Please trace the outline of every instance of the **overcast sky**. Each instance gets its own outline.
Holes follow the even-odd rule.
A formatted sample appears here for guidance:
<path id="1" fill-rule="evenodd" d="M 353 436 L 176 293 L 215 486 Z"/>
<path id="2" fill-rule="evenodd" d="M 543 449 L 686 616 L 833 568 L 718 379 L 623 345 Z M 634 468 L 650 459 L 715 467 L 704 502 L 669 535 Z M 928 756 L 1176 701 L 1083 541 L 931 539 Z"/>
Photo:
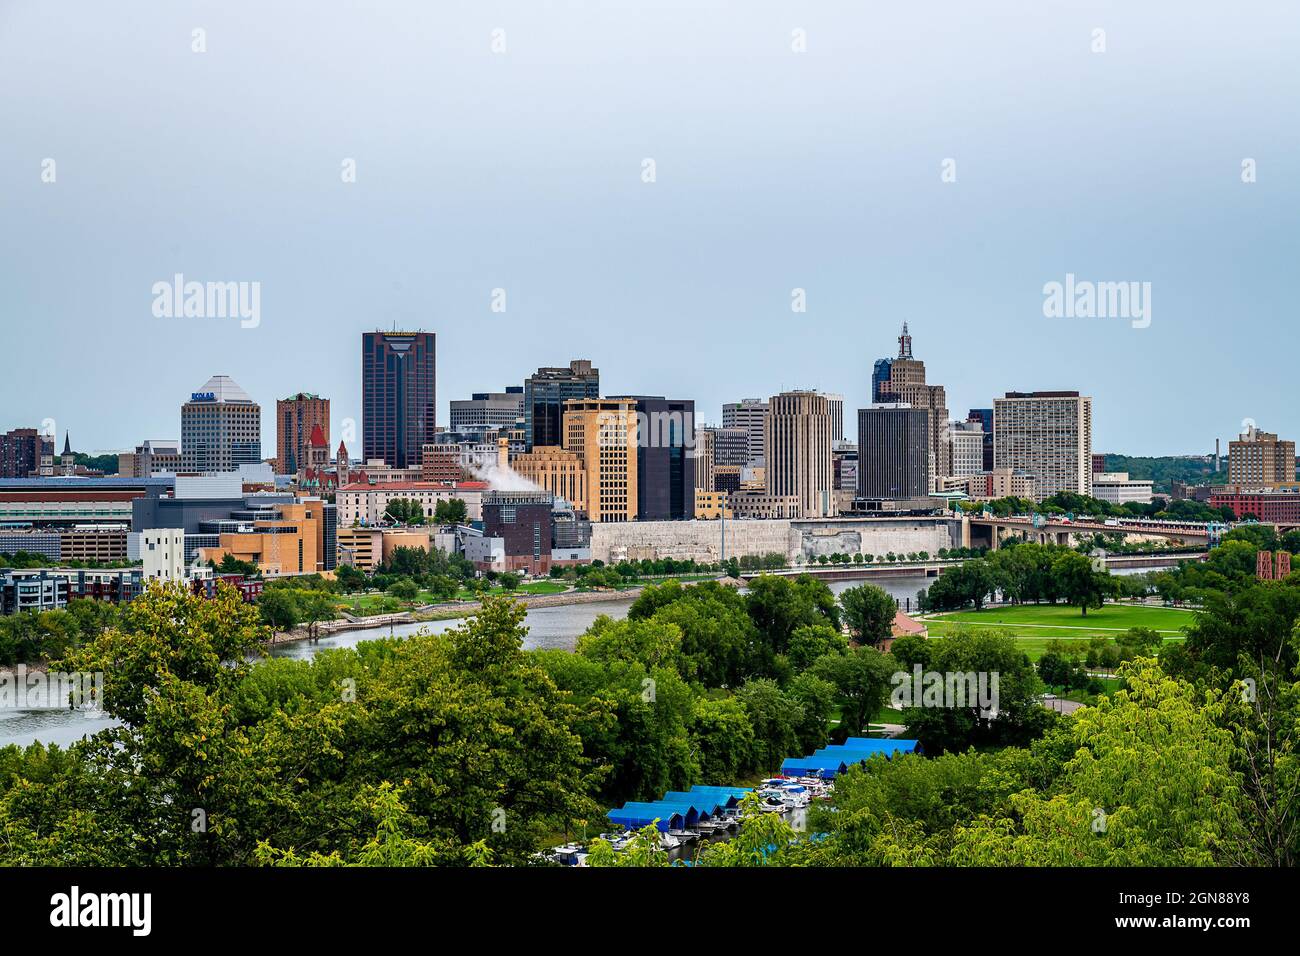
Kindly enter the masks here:
<path id="1" fill-rule="evenodd" d="M 122 449 L 147 438 L 178 438 L 180 404 L 216 372 L 230 375 L 264 406 L 263 455 L 274 455 L 274 399 L 302 389 L 332 398 L 335 443 L 345 418 L 360 419 L 360 334 L 369 328 L 421 328 L 437 332 L 440 421 L 450 399 L 518 383 L 537 366 L 591 358 L 607 392 L 694 398 L 701 419 L 718 420 L 722 402 L 802 386 L 842 392 L 850 409 L 868 401 L 872 361 L 894 353 L 902 320 L 956 418 L 1007 390 L 1076 389 L 1094 397 L 1094 449 L 1135 454 L 1205 453 L 1249 417 L 1268 430 L 1300 438 L 1300 406 L 1295 403 L 1300 7 L 1288 2 L 789 2 L 684 0 L 456 2 L 0 1 L 0 430 L 54 420 L 80 451 Z M 237 318 L 156 318 L 153 285 L 180 272 L 189 281 L 260 282 L 260 325 L 244 329 Z M 1043 286 L 1073 273 L 1079 280 L 1151 283 L 1149 327 L 1122 318 L 1045 318 Z M 793 289 L 806 289 L 807 312 L 791 311 Z M 505 289 L 505 312 L 493 312 L 493 289 Z M 1257 182 L 1243 183 L 1243 160 L 1253 160 Z"/>

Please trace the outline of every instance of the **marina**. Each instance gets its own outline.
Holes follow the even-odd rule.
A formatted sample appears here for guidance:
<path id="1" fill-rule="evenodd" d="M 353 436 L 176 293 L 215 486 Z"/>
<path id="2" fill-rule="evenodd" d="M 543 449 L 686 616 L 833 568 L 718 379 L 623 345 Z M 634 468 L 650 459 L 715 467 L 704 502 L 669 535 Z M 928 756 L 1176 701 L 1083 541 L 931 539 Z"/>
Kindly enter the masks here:
<path id="1" fill-rule="evenodd" d="M 922 754 L 919 740 L 849 737 L 843 743 L 826 747 L 807 757 L 786 759 L 781 774 L 761 781 L 756 787 L 694 786 L 689 791 L 668 791 L 657 801 L 632 801 L 608 811 L 607 817 L 617 830 L 599 835 L 617 853 L 628 850 L 639 831 L 652 825 L 658 833 L 659 849 L 666 852 L 671 862 L 690 866 L 703 844 L 728 839 L 747 813 L 770 813 L 784 816 L 797 833 L 806 830 L 806 812 L 814 802 L 829 800 L 834 791 L 834 779 L 848 769 L 879 755 L 889 759 L 900 754 Z M 565 866 L 585 866 L 591 845 L 571 841 L 538 855 L 538 859 Z"/>

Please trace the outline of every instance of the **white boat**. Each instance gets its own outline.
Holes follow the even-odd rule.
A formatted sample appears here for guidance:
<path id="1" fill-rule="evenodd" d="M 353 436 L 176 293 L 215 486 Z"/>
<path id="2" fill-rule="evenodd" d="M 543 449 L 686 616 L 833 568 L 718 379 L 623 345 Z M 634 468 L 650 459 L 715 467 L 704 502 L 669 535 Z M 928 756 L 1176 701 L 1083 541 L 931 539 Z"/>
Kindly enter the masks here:
<path id="1" fill-rule="evenodd" d="M 619 833 L 606 833 L 600 834 L 600 838 L 609 843 L 615 852 L 621 852 L 627 848 L 631 843 L 634 837 L 633 833 L 628 831 L 624 831 Z"/>
<path id="2" fill-rule="evenodd" d="M 554 848 L 551 854 L 553 860 L 565 866 L 581 865 L 587 856 L 586 849 L 583 845 L 576 843 L 569 843 Z"/>
<path id="3" fill-rule="evenodd" d="M 665 832 L 660 832 L 660 848 L 666 850 L 671 850 L 681 846 L 680 842 L 673 836 L 669 833 Z"/>
<path id="4" fill-rule="evenodd" d="M 759 809 L 765 812 L 784 812 L 791 808 L 786 802 L 776 797 L 767 796 L 762 799 Z"/>
<path id="5" fill-rule="evenodd" d="M 784 808 L 790 809 L 806 807 L 808 803 L 808 795 L 806 791 L 794 791 L 784 787 L 762 789 L 759 793 L 766 801 L 776 801 L 781 803 Z"/>

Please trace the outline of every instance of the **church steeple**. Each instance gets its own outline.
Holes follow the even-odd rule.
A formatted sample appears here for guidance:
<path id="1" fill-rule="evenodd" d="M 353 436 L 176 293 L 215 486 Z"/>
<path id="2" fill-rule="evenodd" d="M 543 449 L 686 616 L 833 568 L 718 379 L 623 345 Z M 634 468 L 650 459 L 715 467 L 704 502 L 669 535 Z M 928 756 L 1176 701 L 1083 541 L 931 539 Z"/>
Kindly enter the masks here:
<path id="1" fill-rule="evenodd" d="M 65 432 L 65 446 L 61 456 L 62 473 L 66 476 L 74 475 L 75 471 L 75 457 L 70 446 L 70 432 Z"/>

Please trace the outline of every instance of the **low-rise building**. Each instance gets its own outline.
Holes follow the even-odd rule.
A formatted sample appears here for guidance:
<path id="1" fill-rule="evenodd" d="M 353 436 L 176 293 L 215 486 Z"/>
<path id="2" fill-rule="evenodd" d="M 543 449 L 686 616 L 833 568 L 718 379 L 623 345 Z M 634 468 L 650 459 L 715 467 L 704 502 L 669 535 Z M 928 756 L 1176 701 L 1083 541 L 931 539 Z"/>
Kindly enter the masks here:
<path id="1" fill-rule="evenodd" d="M 199 559 L 204 563 L 211 561 L 218 565 L 228 555 L 257 566 L 262 573 L 270 575 L 293 575 L 314 573 L 332 569 L 334 562 L 333 547 L 327 552 L 325 544 L 326 520 L 332 520 L 333 510 L 327 512 L 323 502 L 315 499 L 271 506 L 272 516 L 253 518 L 251 527 L 219 534 L 219 544 L 215 547 L 204 547 L 199 550 Z"/>
<path id="2" fill-rule="evenodd" d="M 64 562 L 76 561 L 105 564 L 127 560 L 127 546 L 128 526 L 124 524 L 118 527 L 78 526 L 60 531 L 60 560 Z"/>
<path id="3" fill-rule="evenodd" d="M 422 509 L 427 519 L 434 520 L 438 502 L 459 499 L 465 502 L 469 520 L 480 520 L 483 494 L 487 487 L 484 482 L 462 482 L 451 484 L 415 481 L 378 484 L 351 484 L 338 489 L 336 496 L 339 527 L 349 527 L 355 524 L 374 524 L 388 520 L 385 516 L 389 502 L 400 499 L 415 501 Z"/>
<path id="4" fill-rule="evenodd" d="M 576 453 L 557 446 L 535 446 L 531 451 L 514 457 L 510 464 L 515 473 L 542 489 L 569 502 L 576 510 L 585 512 L 587 508 L 587 471 L 580 456 Z"/>
<path id="5" fill-rule="evenodd" d="M 383 529 L 381 540 L 381 554 L 383 563 L 387 563 L 392 560 L 394 552 L 399 548 L 418 549 L 429 553 L 432 549 L 432 542 L 430 529 Z"/>
<path id="6" fill-rule="evenodd" d="M 140 533 L 140 551 L 143 574 L 146 580 L 165 582 L 181 581 L 187 577 L 185 530 L 181 528 L 171 529 L 151 529 Z"/>
<path id="7" fill-rule="evenodd" d="M 506 569 L 513 571 L 522 571 L 535 575 L 547 574 L 550 568 L 552 545 L 552 515 L 555 497 L 547 492 L 517 492 L 495 491 L 486 493 L 483 503 L 484 538 L 501 538 L 504 542 Z"/>
<path id="8" fill-rule="evenodd" d="M 182 458 L 179 440 L 148 440 L 136 446 L 133 452 L 118 453 L 118 476 L 130 478 L 150 477 L 154 475 L 167 473 L 174 474 L 181 471 Z"/>
<path id="9" fill-rule="evenodd" d="M 1142 504 L 1151 504 L 1153 489 L 1153 480 L 1130 479 L 1128 473 L 1122 472 L 1103 473 L 1094 473 L 1092 481 L 1093 497 L 1099 500 L 1118 505 L 1134 502 Z"/>
<path id="10" fill-rule="evenodd" d="M 1238 519 L 1253 517 L 1262 522 L 1296 526 L 1300 526 L 1300 493 L 1292 489 L 1261 489 L 1257 490 L 1241 490 L 1224 493 L 1215 493 L 1210 496 L 1209 505 L 1215 508 L 1230 508 Z"/>
<path id="11" fill-rule="evenodd" d="M 142 568 L 104 570 L 52 568 L 31 569 L 0 569 L 0 614 L 61 609 L 66 607 L 68 601 L 75 598 L 88 598 L 119 603 L 129 602 L 142 593 L 145 585 Z"/>
<path id="12" fill-rule="evenodd" d="M 61 559 L 61 533 L 56 529 L 12 528 L 14 529 L 0 529 L 0 554 L 12 556 L 21 552 L 37 555 L 47 558 L 53 563 Z"/>
<path id="13" fill-rule="evenodd" d="M 383 557 L 382 529 L 369 526 L 340 526 L 337 532 L 337 565 L 342 566 L 350 566 L 368 572 L 373 572 L 379 565 Z"/>
<path id="14" fill-rule="evenodd" d="M 730 495 L 728 501 L 731 513 L 738 519 L 788 519 L 801 517 L 802 501 L 798 495 L 785 495 L 769 494 L 763 491 L 743 490 Z"/>
<path id="15" fill-rule="evenodd" d="M 464 557 L 480 571 L 492 571 L 500 573 L 508 570 L 507 564 L 505 539 L 501 537 L 492 537 L 478 535 L 464 538 Z"/>
<path id="16" fill-rule="evenodd" d="M 728 493 L 721 491 L 716 491 L 697 489 L 695 493 L 695 518 L 709 520 L 724 518 L 729 519 L 735 517 L 728 504 Z"/>
<path id="17" fill-rule="evenodd" d="M 996 468 L 991 471 L 971 476 L 954 476 L 943 480 L 941 491 L 963 491 L 971 500 L 988 500 L 1011 497 L 1015 497 L 1033 500 L 1038 500 L 1038 483 L 1035 476 L 1027 472 L 1005 468 Z"/>

